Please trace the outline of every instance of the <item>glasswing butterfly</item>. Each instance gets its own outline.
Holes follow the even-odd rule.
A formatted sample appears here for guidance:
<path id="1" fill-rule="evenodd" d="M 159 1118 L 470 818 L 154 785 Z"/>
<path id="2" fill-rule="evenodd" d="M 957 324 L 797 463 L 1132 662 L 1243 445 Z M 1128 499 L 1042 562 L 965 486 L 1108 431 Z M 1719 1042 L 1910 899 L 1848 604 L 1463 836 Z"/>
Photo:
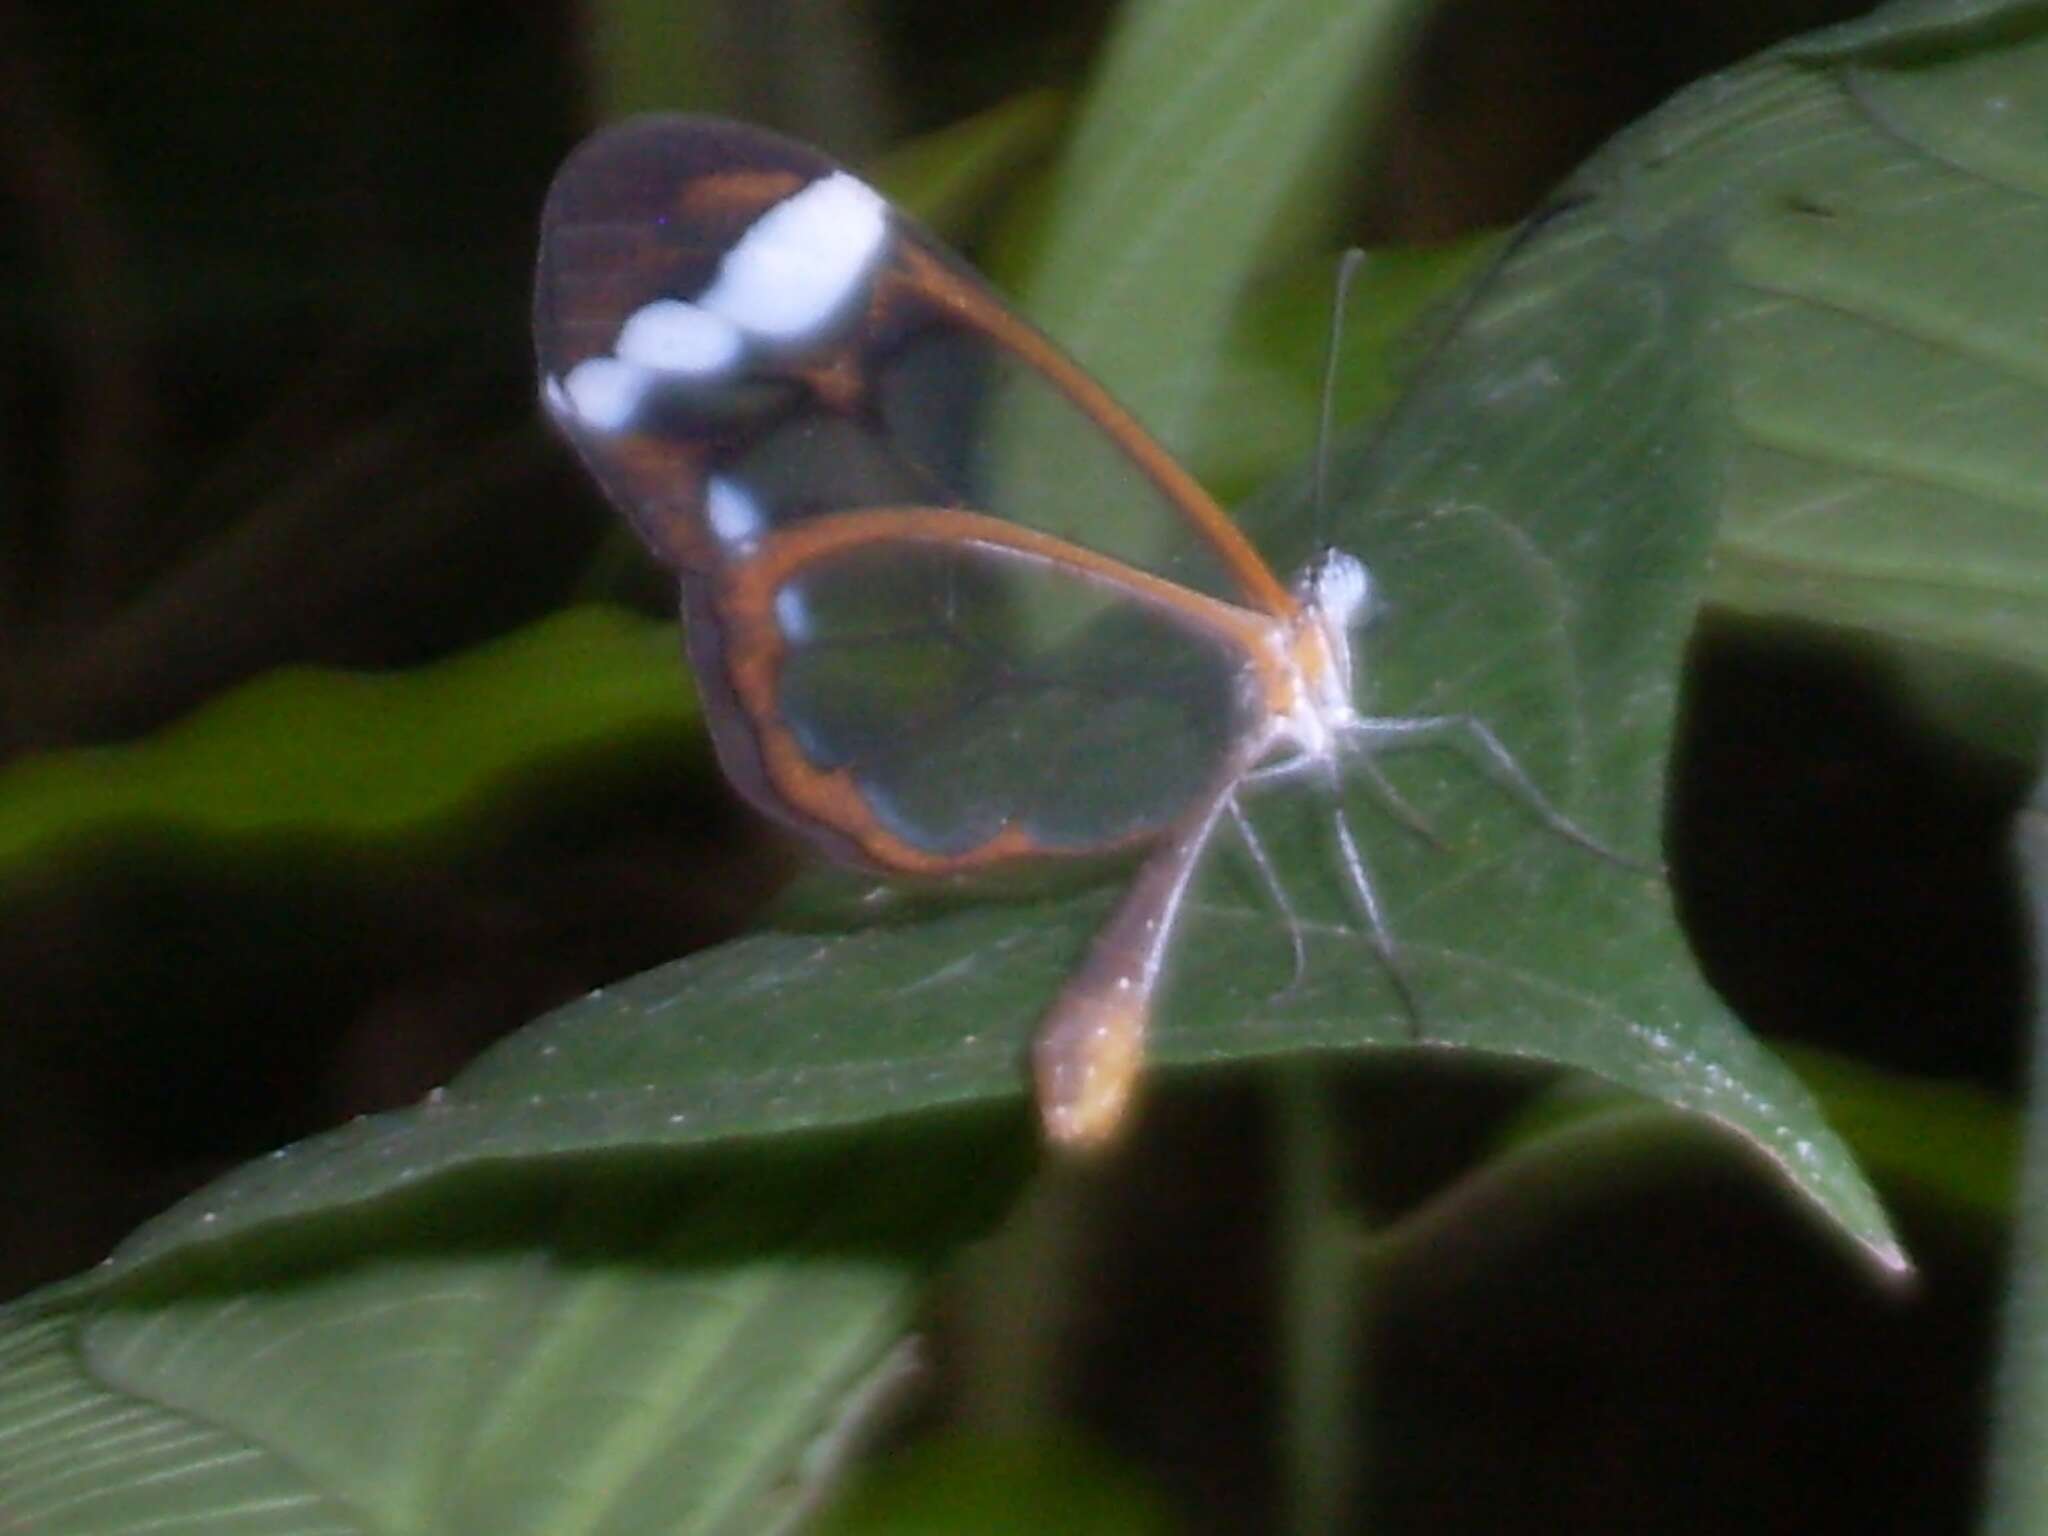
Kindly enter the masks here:
<path id="1" fill-rule="evenodd" d="M 761 130 L 720 120 L 649 116 L 606 129 L 576 150 L 557 174 L 543 216 L 534 317 L 544 404 L 600 484 L 679 582 L 686 640 L 720 764 L 742 794 L 837 859 L 891 876 L 950 877 L 1012 864 L 1148 849 L 1120 904 L 1044 1014 L 1032 1054 L 1046 1134 L 1069 1146 L 1101 1142 L 1117 1127 L 1134 1083 L 1168 941 L 1198 861 L 1221 820 L 1233 819 L 1291 921 L 1272 869 L 1237 805 L 1247 787 L 1304 775 L 1334 783 L 1345 753 L 1368 763 L 1371 751 L 1461 731 L 1553 828 L 1591 842 L 1547 803 L 1484 724 L 1465 716 L 1380 717 L 1354 706 L 1352 636 L 1373 605 L 1366 566 L 1331 548 L 1284 584 L 1216 503 L 1095 381 L 880 195 L 822 154 Z M 1337 835 L 1349 886 L 1405 998 L 1395 948 L 1362 857 L 1340 814 Z"/>

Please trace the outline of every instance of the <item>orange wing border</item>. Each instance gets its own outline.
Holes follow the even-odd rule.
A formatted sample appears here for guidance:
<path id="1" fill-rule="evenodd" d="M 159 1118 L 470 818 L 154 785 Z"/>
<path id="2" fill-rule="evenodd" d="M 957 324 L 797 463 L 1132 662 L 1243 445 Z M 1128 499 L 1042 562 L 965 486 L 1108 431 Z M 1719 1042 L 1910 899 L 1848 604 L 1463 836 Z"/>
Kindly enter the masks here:
<path id="1" fill-rule="evenodd" d="M 809 824 L 829 829 L 856 861 L 885 871 L 920 876 L 955 875 L 1006 862 L 1113 852 L 1118 845 L 1086 850 L 1046 847 L 1012 823 L 983 844 L 956 854 L 935 854 L 900 837 L 881 822 L 847 768 L 822 769 L 807 758 L 792 729 L 783 720 L 776 692 L 787 648 L 774 612 L 777 595 L 804 568 L 849 551 L 887 543 L 968 547 L 1057 569 L 1174 616 L 1223 640 L 1242 656 L 1258 700 L 1267 713 L 1283 712 L 1294 680 L 1287 652 L 1289 627 L 1286 621 L 1197 592 L 1055 536 L 981 513 L 934 507 L 888 507 L 831 514 L 769 537 L 748 561 L 731 564 L 717 582 L 712 600 L 724 681 L 750 728 L 760 770 L 774 795 Z"/>

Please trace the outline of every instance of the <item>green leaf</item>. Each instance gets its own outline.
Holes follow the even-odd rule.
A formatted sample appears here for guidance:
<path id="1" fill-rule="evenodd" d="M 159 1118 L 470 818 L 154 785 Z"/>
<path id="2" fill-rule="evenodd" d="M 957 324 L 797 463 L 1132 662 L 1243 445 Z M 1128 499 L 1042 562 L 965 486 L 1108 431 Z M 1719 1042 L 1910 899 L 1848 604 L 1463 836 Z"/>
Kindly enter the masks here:
<path id="1" fill-rule="evenodd" d="M 348 849 L 461 832 L 518 783 L 602 754 L 684 746 L 692 697 L 679 676 L 675 628 L 605 607 L 569 609 L 462 655 L 404 673 L 372 675 L 313 668 L 285 668 L 258 678 L 148 738 L 117 746 L 71 750 L 18 761 L 0 772 L 0 871 L 17 875 L 78 846 L 140 836 L 231 843 L 291 841 Z"/>
<path id="2" fill-rule="evenodd" d="M 752 1533 L 773 1527 L 835 1467 L 802 1459 L 904 1329 L 931 1266 L 994 1217 L 1017 1187 L 1026 1140 L 983 1119 L 904 1136 L 823 1138 L 734 1161 L 631 1158 L 473 1169 L 428 1191 L 195 1255 L 147 1290 L 122 1292 L 76 1312 L 15 1307 L 0 1331 L 0 1496 L 10 1517 L 37 1531 L 186 1530 Z"/>
<path id="3" fill-rule="evenodd" d="M 1513 265 L 1370 454 L 1335 471 L 1335 538 L 1371 561 L 1389 615 L 1366 639 L 1373 708 L 1396 715 L 1471 712 L 1491 724 L 1546 793 L 1610 846 L 1654 859 L 1676 679 L 1717 508 L 1714 305 L 1725 291 L 1710 230 L 1689 212 L 1588 182 L 1590 205 L 1560 218 Z M 1744 1033 L 1699 977 L 1662 885 L 1571 849 L 1453 753 L 1390 761 L 1399 790 L 1453 846 L 1450 856 L 1394 829 L 1371 843 L 1420 1001 L 1428 1039 L 1572 1065 L 1716 1122 L 1746 1140 L 1884 1264 L 1901 1261 L 1869 1188 L 1798 1082 Z M 1316 938 L 1308 978 L 1282 1014 L 1291 1049 L 1401 1040 L 1405 1025 L 1382 972 L 1315 956 L 1355 939 L 1342 904 L 1324 896 L 1320 909 L 1302 902 Z M 1286 870 L 1328 870 L 1327 835 L 1311 805 L 1276 805 L 1266 836 Z M 1161 1055 L 1271 1054 L 1273 1023 L 1161 1042 Z M 1188 946 L 1222 976 L 1257 972 L 1252 954 L 1198 939 Z M 1372 813 L 1368 792 L 1351 797 L 1355 818 Z"/>
<path id="4" fill-rule="evenodd" d="M 1062 98 L 1052 90 L 1024 93 L 983 112 L 893 148 L 871 171 L 875 184 L 897 204 L 949 239 L 958 242 L 968 225 L 986 204 L 1013 180 L 1019 168 L 1049 153 L 1066 110 Z"/>
<path id="5" fill-rule="evenodd" d="M 1409 0 L 1143 0 L 1125 6 L 1057 182 L 1044 246 L 1024 285 L 1027 313 L 1100 376 L 1173 452 L 1187 449 L 1218 373 L 1232 317 L 1291 196 L 1370 92 L 1359 92 L 1405 44 L 1423 6 Z"/>
<path id="6" fill-rule="evenodd" d="M 1330 198 L 1313 195 L 1347 130 L 1386 102 L 1390 76 L 1426 6 L 1417 0 L 1135 0 L 1123 8 L 1040 219 L 1010 243 L 1027 253 L 996 273 L 1012 279 L 1025 313 L 1099 377 L 1170 452 L 1187 455 L 1201 445 L 1248 286 L 1277 253 L 1319 242 L 1333 221 Z M 1073 494 L 1061 436 L 1071 428 L 1071 409 L 1046 396 L 1016 401 L 986 452 L 990 475 L 1021 501 Z M 1250 412 L 1235 424 L 1257 430 L 1263 413 Z M 1118 509 L 1106 505 L 1098 513 L 1106 527 Z"/>
<path id="7" fill-rule="evenodd" d="M 62 1315 L 42 1317 L 18 1305 L 0 1316 L 0 1490 L 8 1516 L 23 1528 L 56 1536 L 118 1530 L 144 1519 L 171 1536 L 236 1528 L 229 1522 L 236 1513 L 251 1530 L 348 1533 L 359 1530 L 346 1509 L 316 1491 L 283 1457 L 253 1451 L 237 1431 L 201 1423 L 178 1411 L 112 1391 L 83 1366 L 77 1347 L 77 1319 Z"/>
<path id="8" fill-rule="evenodd" d="M 924 1445 L 889 1461 L 861 1484 L 821 1527 L 823 1536 L 950 1536 L 971 1531 L 984 1536 L 1030 1536 L 1053 1530 L 1068 1536 L 1165 1536 L 1175 1528 L 1160 1497 L 1099 1453 L 1066 1441 L 989 1441 L 952 1437 Z"/>
<path id="9" fill-rule="evenodd" d="M 1666 196 L 1728 208 L 1730 261 L 1737 287 L 1724 313 L 1735 407 L 1726 520 L 1712 593 L 1745 611 L 1813 620 L 2025 668 L 2038 686 L 2048 651 L 2048 342 L 2048 152 L 2039 124 L 2048 104 L 2048 16 L 2039 5 L 1913 6 L 1790 48 L 1731 96 L 1694 91 L 1658 118 L 1671 160 L 1651 167 Z"/>
<path id="10" fill-rule="evenodd" d="M 1262 281 L 1247 293 L 1216 386 L 1211 392 L 1184 460 L 1206 486 L 1225 494 L 1269 484 L 1280 473 L 1308 461 L 1316 446 L 1332 323 L 1337 264 L 1321 252 L 1274 280 Z M 1453 298 L 1501 241 L 1491 235 L 1442 247 L 1369 251 L 1354 277 L 1336 343 L 1340 368 L 1332 401 L 1332 422 L 1339 432 L 1389 408 L 1418 362 L 1417 336 L 1433 333 L 1432 320 L 1448 320 Z"/>

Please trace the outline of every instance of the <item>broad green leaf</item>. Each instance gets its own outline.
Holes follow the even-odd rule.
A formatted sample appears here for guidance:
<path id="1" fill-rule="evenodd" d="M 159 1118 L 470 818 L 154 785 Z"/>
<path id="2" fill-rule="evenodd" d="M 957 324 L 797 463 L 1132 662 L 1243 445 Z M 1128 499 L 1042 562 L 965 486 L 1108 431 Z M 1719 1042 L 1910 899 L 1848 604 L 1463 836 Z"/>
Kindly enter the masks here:
<path id="1" fill-rule="evenodd" d="M 189 1414 L 112 1389 L 82 1364 L 75 1317 L 42 1317 L 18 1306 L 0 1314 L 0 1501 L 16 1526 L 52 1536 L 131 1529 L 143 1521 L 169 1536 L 239 1530 L 354 1536 L 362 1530 L 347 1509 L 315 1488 L 281 1456 L 252 1448 L 242 1433 L 193 1419 Z"/>
<path id="2" fill-rule="evenodd" d="M 0 870 L 14 875 L 68 849 L 121 837 L 190 838 L 229 843 L 276 842 L 345 848 L 453 834 L 525 779 L 605 753 L 682 746 L 692 698 L 679 677 L 675 628 L 610 608 L 570 609 L 469 652 L 409 672 L 375 675 L 296 667 L 264 675 L 140 742 L 29 757 L 0 770 Z"/>
<path id="3" fill-rule="evenodd" d="M 410 1197 L 207 1252 L 148 1290 L 120 1295 L 77 1315 L 16 1307 L 0 1330 L 0 1503 L 37 1532 L 153 1530 L 752 1533 L 775 1527 L 834 1468 L 828 1454 L 804 1458 L 909 1323 L 922 1276 L 1007 1204 L 1021 1171 L 1025 1139 L 983 1118 L 904 1135 L 824 1138 L 735 1161 L 623 1158 L 479 1169 Z"/>
<path id="4" fill-rule="evenodd" d="M 1412 0 L 1142 0 L 1126 6 L 1068 150 L 1055 188 L 1045 243 L 1024 284 L 1028 312 L 1101 377 L 1170 449 L 1187 449 L 1216 378 L 1232 317 L 1290 195 L 1329 146 L 1404 45 L 1423 7 Z"/>
<path id="5" fill-rule="evenodd" d="M 948 239 L 959 241 L 968 222 L 1013 179 L 1020 167 L 1049 153 L 1066 107 L 1057 92 L 1039 91 L 1022 94 L 986 111 L 896 147 L 871 169 L 874 183 L 895 202 Z"/>
<path id="6" fill-rule="evenodd" d="M 1388 615 L 1368 636 L 1365 665 L 1374 708 L 1396 715 L 1473 713 L 1493 726 L 1548 795 L 1613 848 L 1654 859 L 1676 676 L 1717 508 L 1718 351 L 1711 327 L 1724 276 L 1705 220 L 1604 185 L 1596 168 L 1581 185 L 1591 202 L 1536 238 L 1365 457 L 1335 469 L 1335 538 L 1371 560 Z M 1886 1264 L 1899 1258 L 1863 1178 L 1794 1078 L 1741 1030 L 1697 974 L 1661 881 L 1630 873 L 1565 846 L 1482 774 L 1445 752 L 1390 762 L 1389 775 L 1452 847 L 1451 857 L 1398 829 L 1371 842 L 1421 1002 L 1426 1039 L 1577 1066 L 1736 1131 Z M 1339 1048 L 1360 1036 L 1398 1043 L 1406 1029 L 1383 972 L 1313 959 L 1308 977 L 1282 1012 L 1291 1048 Z M 1312 805 L 1275 805 L 1268 837 L 1288 869 L 1329 869 L 1325 832 Z M 1343 905 L 1325 897 L 1320 911 L 1302 903 L 1324 944 L 1357 943 Z M 1259 1050 L 1255 1028 L 1208 1047 L 1217 1056 Z M 1189 948 L 1241 971 L 1255 961 L 1197 940 Z M 1204 1053 L 1194 1029 L 1160 1053 Z M 1368 792 L 1351 801 L 1361 819 L 1375 803 Z"/>
<path id="7" fill-rule="evenodd" d="M 2048 104 L 2048 12 L 2038 5 L 1911 6 L 1791 47 L 1732 91 L 1693 90 L 1659 116 L 1648 169 L 1666 196 L 1724 208 L 1735 289 L 1725 310 L 1736 428 L 1729 450 L 1727 512 L 1712 592 L 1718 600 L 1748 611 L 1823 621 L 1881 638 L 2021 666 L 2038 682 L 2048 660 L 2048 327 L 2048 144 L 2038 128 Z"/>

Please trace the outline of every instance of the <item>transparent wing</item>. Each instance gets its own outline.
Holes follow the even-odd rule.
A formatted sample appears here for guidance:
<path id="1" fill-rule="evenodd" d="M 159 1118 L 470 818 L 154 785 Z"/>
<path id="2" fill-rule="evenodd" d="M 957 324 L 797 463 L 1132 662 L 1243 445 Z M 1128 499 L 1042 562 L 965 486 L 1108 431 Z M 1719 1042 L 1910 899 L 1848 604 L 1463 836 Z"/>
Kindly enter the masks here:
<path id="1" fill-rule="evenodd" d="M 746 556 L 764 535 L 853 508 L 912 505 L 970 508 L 1066 539 L 1197 591 L 1272 613 L 1291 613 L 1294 601 L 1222 512 L 1085 373 L 1009 310 L 935 241 L 848 173 L 808 148 L 731 122 L 648 117 L 613 128 L 576 151 L 557 176 L 543 220 L 534 320 L 544 393 L 552 413 L 658 555 L 678 567 L 704 571 Z"/>
<path id="2" fill-rule="evenodd" d="M 1153 838 L 1212 783 L 1229 753 L 1260 725 L 1262 702 L 1256 659 L 1262 617 L 1204 600 L 972 514 L 914 507 L 877 512 L 777 539 L 758 561 L 699 594 L 712 611 L 690 625 L 699 668 L 727 681 L 732 707 L 714 711 L 714 733 L 735 782 L 845 855 L 886 868 L 941 872 L 1013 858 L 1091 854 Z M 706 655 L 696 636 L 717 636 Z"/>

